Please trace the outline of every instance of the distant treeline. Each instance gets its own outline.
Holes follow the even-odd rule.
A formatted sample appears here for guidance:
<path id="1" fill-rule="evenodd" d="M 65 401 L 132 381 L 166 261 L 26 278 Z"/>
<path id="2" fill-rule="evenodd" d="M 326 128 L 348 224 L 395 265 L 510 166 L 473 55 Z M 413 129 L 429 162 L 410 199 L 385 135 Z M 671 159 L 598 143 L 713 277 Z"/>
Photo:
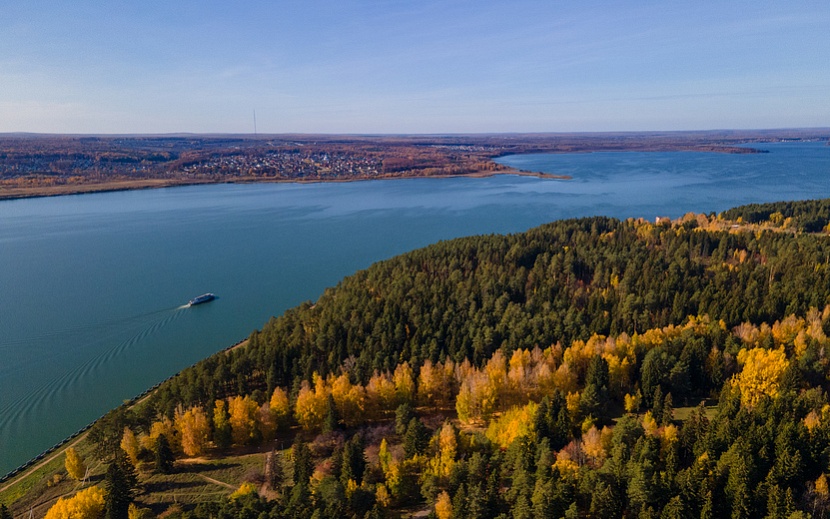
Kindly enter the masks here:
<path id="1" fill-rule="evenodd" d="M 749 223 L 758 223 L 785 219 L 789 218 L 793 219 L 792 227 L 805 232 L 818 232 L 826 229 L 830 221 L 830 199 L 793 202 L 777 202 L 761 204 L 751 204 L 738 207 L 725 211 L 722 216 L 727 219 Z"/>

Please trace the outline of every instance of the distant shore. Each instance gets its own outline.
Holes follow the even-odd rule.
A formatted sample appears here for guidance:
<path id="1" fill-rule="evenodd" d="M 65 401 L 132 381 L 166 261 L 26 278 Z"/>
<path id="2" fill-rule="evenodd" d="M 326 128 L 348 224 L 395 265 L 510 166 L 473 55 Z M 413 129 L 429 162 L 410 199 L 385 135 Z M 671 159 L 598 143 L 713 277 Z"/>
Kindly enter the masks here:
<path id="1" fill-rule="evenodd" d="M 510 175 L 525 176 L 553 180 L 572 180 L 571 176 L 508 169 L 510 170 L 484 171 L 462 174 L 438 175 L 389 175 L 374 177 L 360 177 L 336 179 L 290 179 L 251 177 L 239 177 L 216 179 L 153 179 L 129 180 L 115 180 L 110 182 L 69 184 L 54 186 L 0 188 L 0 201 L 22 199 L 86 194 L 199 185 L 220 184 L 288 183 L 296 184 L 341 183 L 381 180 L 468 178 L 484 178 L 500 175 Z"/>

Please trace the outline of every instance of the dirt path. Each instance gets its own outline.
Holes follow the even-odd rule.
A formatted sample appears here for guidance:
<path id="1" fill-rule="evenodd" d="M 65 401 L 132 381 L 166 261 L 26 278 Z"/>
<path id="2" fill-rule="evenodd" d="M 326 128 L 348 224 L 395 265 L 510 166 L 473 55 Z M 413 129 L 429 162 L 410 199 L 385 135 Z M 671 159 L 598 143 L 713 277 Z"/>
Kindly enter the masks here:
<path id="1" fill-rule="evenodd" d="M 51 456 L 46 458 L 40 462 L 33 465 L 30 469 L 23 473 L 17 475 L 9 482 L 0 488 L 0 493 L 4 492 L 16 484 L 24 480 L 36 471 L 45 465 L 53 461 L 63 454 L 68 448 L 73 447 L 80 443 L 88 435 L 88 431 L 79 436 L 72 442 L 59 449 Z"/>
<path id="2" fill-rule="evenodd" d="M 234 486 L 229 484 L 201 474 L 195 474 L 197 475 L 203 479 L 211 483 L 227 488 L 232 490 L 236 490 L 238 488 Z"/>

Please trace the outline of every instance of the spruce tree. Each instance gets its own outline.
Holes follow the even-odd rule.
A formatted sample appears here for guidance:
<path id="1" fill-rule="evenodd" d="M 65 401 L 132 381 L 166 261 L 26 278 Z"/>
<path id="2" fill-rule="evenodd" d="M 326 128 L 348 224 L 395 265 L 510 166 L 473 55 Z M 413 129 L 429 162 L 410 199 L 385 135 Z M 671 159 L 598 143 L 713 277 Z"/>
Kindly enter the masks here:
<path id="1" fill-rule="evenodd" d="M 174 455 L 165 434 L 160 434 L 157 439 L 155 449 L 155 460 L 156 470 L 160 473 L 165 474 L 169 474 L 173 472 Z"/>
<path id="2" fill-rule="evenodd" d="M 104 483 L 104 487 L 106 491 L 105 504 L 105 519 L 128 519 L 129 506 L 133 499 L 133 488 L 135 485 L 135 473 L 129 474 L 124 471 L 126 462 L 121 455 L 112 461 L 107 470 Z"/>
<path id="3" fill-rule="evenodd" d="M 293 445 L 293 458 L 294 464 L 293 471 L 293 480 L 295 484 L 303 484 L 307 485 L 313 473 L 313 465 L 311 455 L 311 451 L 305 443 L 299 441 Z"/>
<path id="4" fill-rule="evenodd" d="M 269 489 L 273 491 L 279 490 L 282 486 L 284 479 L 284 473 L 281 460 L 276 451 L 272 449 L 266 456 L 265 465 L 265 478 Z"/>
<path id="5" fill-rule="evenodd" d="M 344 445 L 342 466 L 340 478 L 344 485 L 350 480 L 354 481 L 359 485 L 362 481 L 366 466 L 366 459 L 364 453 L 364 445 L 360 435 L 355 435 Z"/>
<path id="6" fill-rule="evenodd" d="M 322 427 L 322 433 L 329 433 L 337 430 L 340 418 L 335 404 L 333 396 L 329 394 L 326 401 L 326 412 Z"/>

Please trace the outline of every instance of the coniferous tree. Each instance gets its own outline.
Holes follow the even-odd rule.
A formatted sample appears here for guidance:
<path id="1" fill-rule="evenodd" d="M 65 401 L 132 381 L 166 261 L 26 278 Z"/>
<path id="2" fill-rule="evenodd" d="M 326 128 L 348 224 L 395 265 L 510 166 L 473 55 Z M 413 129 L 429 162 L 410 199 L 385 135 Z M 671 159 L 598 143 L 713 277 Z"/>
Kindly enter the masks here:
<path id="1" fill-rule="evenodd" d="M 275 491 L 281 489 L 285 477 L 280 456 L 279 456 L 273 448 L 266 456 L 264 473 L 267 485 L 270 490 Z"/>
<path id="2" fill-rule="evenodd" d="M 405 456 L 408 458 L 424 453 L 425 449 L 429 445 L 430 431 L 419 418 L 416 417 L 411 419 L 407 428 L 403 443 Z"/>
<path id="3" fill-rule="evenodd" d="M 345 444 L 343 452 L 342 465 L 340 479 L 345 485 L 350 479 L 359 485 L 362 481 L 366 466 L 366 460 L 364 452 L 364 445 L 361 435 L 356 434 Z"/>
<path id="4" fill-rule="evenodd" d="M 164 434 L 160 434 L 156 440 L 155 451 L 155 466 L 157 471 L 162 474 L 168 474 L 172 473 L 175 459 L 174 455 L 167 438 Z"/>
<path id="5" fill-rule="evenodd" d="M 322 426 L 322 433 L 330 433 L 338 429 L 340 418 L 333 396 L 329 394 L 326 400 L 326 406 L 325 415 Z"/>
<path id="6" fill-rule="evenodd" d="M 127 466 L 132 467 L 123 455 L 117 457 L 109 466 L 107 470 L 104 482 L 104 487 L 106 491 L 105 504 L 105 515 L 106 519 L 128 519 L 129 507 L 133 500 L 136 477 L 134 471 L 127 469 Z"/>
<path id="7" fill-rule="evenodd" d="M 661 416 L 659 418 L 662 425 L 668 425 L 673 422 L 674 417 L 673 400 L 672 395 L 669 391 L 666 395 L 663 401 L 662 412 Z"/>
<path id="8" fill-rule="evenodd" d="M 404 402 L 397 407 L 395 415 L 395 432 L 400 436 L 405 435 L 410 422 L 414 417 L 414 413 L 411 404 L 408 402 Z"/>
<path id="9" fill-rule="evenodd" d="M 307 444 L 298 440 L 293 447 L 293 480 L 295 484 L 308 484 L 313 472 L 313 465 L 311 452 Z"/>

